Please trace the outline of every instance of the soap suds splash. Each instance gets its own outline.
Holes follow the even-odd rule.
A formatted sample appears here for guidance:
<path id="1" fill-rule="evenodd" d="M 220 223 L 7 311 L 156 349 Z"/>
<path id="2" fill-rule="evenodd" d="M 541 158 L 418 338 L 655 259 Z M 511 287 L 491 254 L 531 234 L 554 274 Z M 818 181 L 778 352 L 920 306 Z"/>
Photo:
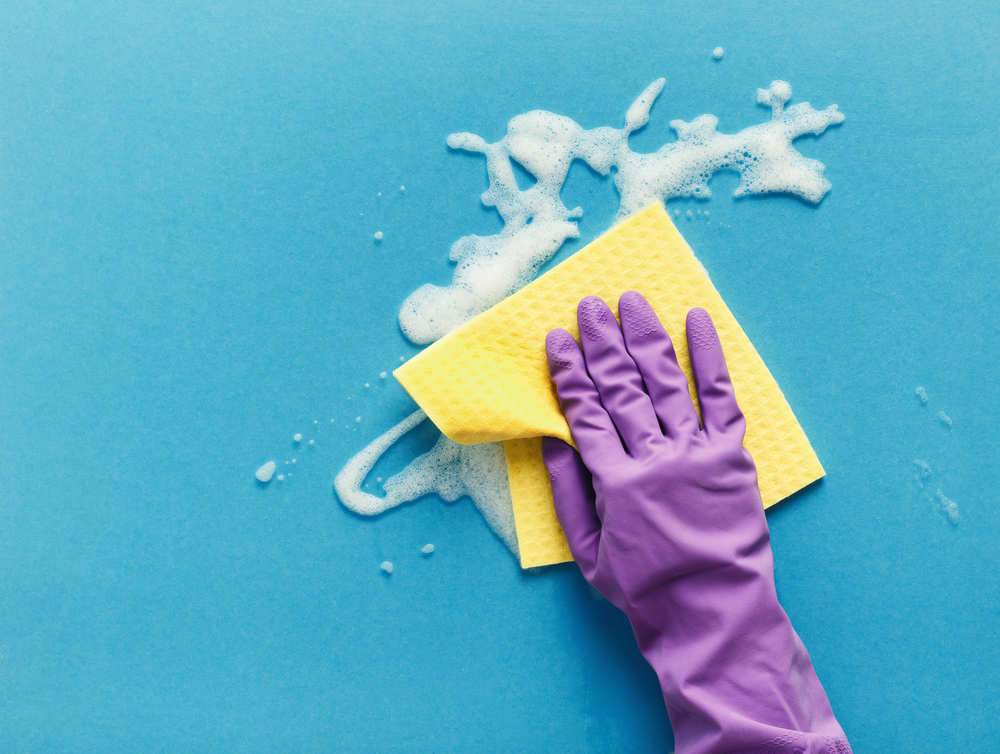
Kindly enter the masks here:
<path id="1" fill-rule="evenodd" d="M 835 104 L 819 112 L 805 102 L 785 108 L 793 90 L 785 81 L 773 81 L 768 89 L 757 89 L 757 102 L 771 108 L 771 120 L 733 134 L 719 133 L 717 116 L 704 114 L 690 122 L 670 121 L 679 138 L 650 154 L 633 153 L 628 144 L 630 134 L 646 125 L 652 105 L 665 86 L 662 78 L 648 86 L 626 112 L 624 128 L 584 129 L 568 117 L 538 110 L 513 117 L 503 138 L 492 145 L 473 133 L 449 135 L 448 146 L 485 155 L 490 186 L 482 195 L 483 205 L 496 207 L 505 224 L 502 232 L 489 236 L 466 235 L 452 245 L 449 257 L 457 265 L 450 286 L 423 285 L 404 301 L 398 318 L 403 332 L 414 344 L 429 344 L 523 287 L 568 239 L 580 236 L 576 220 L 584 214 L 582 208 L 567 209 L 559 196 L 573 160 L 580 159 L 604 176 L 617 167 L 615 182 L 620 198 L 616 224 L 655 201 L 665 202 L 674 197 L 710 198 L 709 179 L 720 170 L 733 170 L 742 176 L 734 196 L 784 192 L 817 204 L 831 187 L 820 161 L 805 158 L 791 146 L 794 139 L 805 134 L 819 135 L 830 125 L 845 120 Z M 360 490 L 366 475 L 389 446 L 426 417 L 419 410 L 353 457 L 338 475 L 334 485 L 344 505 L 360 514 L 373 515 L 433 492 L 450 502 L 467 493 L 502 540 L 517 554 L 517 542 L 502 443 L 462 446 L 442 436 L 435 446 L 385 483 L 385 498 L 371 495 Z M 529 189 L 519 189 L 511 161 L 516 161 L 537 180 Z"/>
<path id="2" fill-rule="evenodd" d="M 338 474 L 334 483 L 335 489 L 342 502 L 350 509 L 362 515 L 375 515 L 428 494 L 436 494 L 447 502 L 453 502 L 467 494 L 493 530 L 516 555 L 518 548 L 502 442 L 465 446 L 454 442 L 442 435 L 432 449 L 418 457 L 405 468 L 384 483 L 385 497 L 378 497 L 360 489 L 363 481 L 379 458 L 392 444 L 427 417 L 422 410 L 418 410 L 375 440 L 350 460 Z"/>

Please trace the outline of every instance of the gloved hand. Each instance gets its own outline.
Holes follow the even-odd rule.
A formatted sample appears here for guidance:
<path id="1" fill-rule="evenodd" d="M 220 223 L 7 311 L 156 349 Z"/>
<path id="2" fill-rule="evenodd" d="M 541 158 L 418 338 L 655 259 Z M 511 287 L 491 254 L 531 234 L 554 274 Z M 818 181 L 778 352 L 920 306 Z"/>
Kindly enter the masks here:
<path id="1" fill-rule="evenodd" d="M 628 615 L 641 650 L 658 675 L 674 732 L 677 754 L 846 754 L 851 751 L 803 645 L 778 602 L 774 585 L 772 551 L 753 460 L 742 444 L 746 427 L 713 323 L 704 309 L 692 309 L 687 315 L 687 336 L 702 418 L 701 424 L 668 335 L 643 296 L 629 291 L 619 301 L 621 329 L 604 301 L 591 296 L 579 303 L 578 318 L 583 350 L 566 330 L 551 330 L 546 341 L 550 371 L 579 452 L 560 440 L 545 437 L 543 448 L 552 483 L 556 511 L 583 577 Z"/>

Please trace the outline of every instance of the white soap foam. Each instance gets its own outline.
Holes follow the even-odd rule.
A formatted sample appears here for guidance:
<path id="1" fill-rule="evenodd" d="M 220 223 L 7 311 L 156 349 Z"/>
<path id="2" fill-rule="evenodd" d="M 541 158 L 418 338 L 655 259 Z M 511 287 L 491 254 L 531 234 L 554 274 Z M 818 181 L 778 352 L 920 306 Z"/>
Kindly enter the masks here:
<path id="1" fill-rule="evenodd" d="M 567 117 L 537 110 L 512 118 L 505 136 L 493 145 L 470 132 L 449 135 L 449 147 L 485 154 L 490 185 L 482 197 L 483 205 L 496 207 L 506 225 L 501 233 L 490 236 L 465 236 L 454 243 L 449 256 L 457 265 L 451 286 L 423 285 L 403 302 L 399 317 L 402 330 L 413 343 L 428 344 L 502 300 L 534 278 L 540 266 L 550 259 L 567 239 L 580 235 L 575 219 L 582 215 L 582 208 L 567 209 L 559 196 L 573 159 L 581 159 L 603 176 L 616 166 L 615 183 L 621 199 L 616 223 L 657 200 L 663 202 L 678 196 L 710 197 L 707 181 L 718 170 L 734 170 L 742 175 L 735 196 L 785 191 L 817 203 L 831 187 L 823 176 L 824 164 L 804 157 L 791 146 L 794 139 L 807 133 L 819 134 L 844 118 L 835 105 L 817 112 L 807 102 L 783 109 L 792 94 L 789 83 L 777 80 L 757 92 L 757 101 L 772 108 L 772 120 L 731 135 L 717 132 L 718 119 L 712 115 L 701 115 L 689 123 L 679 120 L 670 121 L 679 138 L 651 154 L 634 153 L 628 146 L 629 134 L 648 123 L 650 109 L 666 82 L 661 78 L 649 86 L 626 112 L 624 128 L 602 127 L 586 130 Z M 522 190 L 516 184 L 512 158 L 538 179 L 532 187 Z"/>
<path id="2" fill-rule="evenodd" d="M 381 570 L 388 574 L 392 574 L 394 567 L 391 561 L 383 561 L 380 566 Z"/>
<path id="3" fill-rule="evenodd" d="M 379 231 L 374 234 L 374 239 L 378 241 L 383 239 L 384 238 L 383 231 Z"/>
<path id="4" fill-rule="evenodd" d="M 298 433 L 296 433 L 293 437 L 294 442 L 299 443 L 302 439 L 302 435 Z"/>
<path id="5" fill-rule="evenodd" d="M 273 461 L 269 461 L 263 465 L 256 471 L 255 475 L 258 480 L 263 483 L 269 482 L 276 468 L 276 463 Z"/>
<path id="6" fill-rule="evenodd" d="M 719 46 L 714 49 L 712 53 L 714 59 L 719 60 L 723 58 L 725 51 L 723 47 Z"/>
<path id="7" fill-rule="evenodd" d="M 433 544 L 428 543 L 421 548 L 421 552 L 424 554 L 429 554 L 433 553 L 435 548 Z"/>
<path id="8" fill-rule="evenodd" d="M 316 442 L 312 439 L 310 439 L 309 442 L 310 445 L 312 445 Z"/>
<path id="9" fill-rule="evenodd" d="M 941 423 L 949 427 L 953 425 L 952 419 L 942 410 L 938 414 L 938 418 Z"/>
<path id="10" fill-rule="evenodd" d="M 383 371 L 379 375 L 381 379 L 386 379 L 387 377 L 387 372 Z"/>
<path id="11" fill-rule="evenodd" d="M 284 475 L 278 475 L 277 478 L 278 481 L 284 481 L 285 478 Z"/>
<path id="12" fill-rule="evenodd" d="M 720 170 L 736 171 L 741 177 L 735 196 L 780 192 L 795 194 L 808 202 L 819 202 L 830 188 L 821 162 L 805 158 L 791 146 L 794 139 L 808 133 L 820 135 L 828 126 L 845 120 L 835 104 L 819 112 L 806 103 L 784 108 L 791 96 L 791 85 L 780 80 L 757 92 L 757 101 L 771 108 L 771 120 L 730 135 L 717 132 L 718 118 L 705 114 L 690 121 L 670 121 L 679 138 L 650 154 L 633 153 L 628 144 L 630 134 L 648 123 L 650 109 L 666 83 L 660 78 L 645 89 L 626 111 L 624 128 L 600 127 L 586 130 L 568 117 L 538 110 L 513 117 L 502 140 L 492 144 L 472 133 L 451 134 L 447 141 L 449 147 L 484 154 L 490 187 L 481 196 L 484 205 L 496 207 L 505 225 L 501 233 L 488 236 L 468 235 L 451 246 L 450 259 L 457 264 L 450 286 L 422 285 L 405 300 L 398 315 L 401 329 L 409 340 L 422 346 L 436 340 L 526 285 L 569 238 L 580 236 L 576 220 L 584 214 L 582 208 L 567 209 L 559 195 L 573 161 L 579 158 L 603 176 L 616 167 L 615 183 L 620 199 L 616 223 L 656 201 L 665 202 L 674 197 L 710 198 L 709 178 Z M 375 514 L 433 491 L 448 501 L 467 493 L 501 539 L 518 552 L 502 443 L 460 446 L 444 437 L 430 450 L 386 482 L 384 499 L 360 491 L 364 478 L 380 455 L 404 433 L 425 417 L 418 411 L 371 443 L 343 468 L 334 484 L 344 505 L 360 513 Z M 512 161 L 516 161 L 537 180 L 529 189 L 518 187 Z"/>

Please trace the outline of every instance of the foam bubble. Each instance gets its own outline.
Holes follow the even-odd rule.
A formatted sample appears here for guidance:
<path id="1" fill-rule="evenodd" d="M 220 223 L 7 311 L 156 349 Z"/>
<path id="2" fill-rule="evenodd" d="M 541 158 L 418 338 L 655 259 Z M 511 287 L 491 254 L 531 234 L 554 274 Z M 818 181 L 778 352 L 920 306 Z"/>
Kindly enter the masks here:
<path id="1" fill-rule="evenodd" d="M 309 445 L 314 445 L 314 442 L 316 442 L 312 439 L 309 440 Z"/>
<path id="2" fill-rule="evenodd" d="M 379 375 L 381 379 L 386 379 L 387 376 L 387 372 L 383 371 Z"/>
<path id="3" fill-rule="evenodd" d="M 433 553 L 435 548 L 433 544 L 428 543 L 421 548 L 421 552 L 424 554 L 429 554 Z"/>
<path id="4" fill-rule="evenodd" d="M 394 567 L 392 562 L 388 561 L 383 561 L 379 568 L 387 574 L 392 574 Z"/>
<path id="5" fill-rule="evenodd" d="M 719 60 L 723 58 L 725 51 L 723 47 L 719 46 L 714 49 L 712 53 L 714 59 Z"/>
<path id="6" fill-rule="evenodd" d="M 273 461 L 269 461 L 263 465 L 256 471 L 255 475 L 258 480 L 263 483 L 269 482 L 276 468 L 276 463 Z"/>
<path id="7" fill-rule="evenodd" d="M 936 493 L 936 494 L 949 520 L 952 524 L 957 524 L 959 521 L 959 510 L 957 504 L 953 501 L 946 497 L 939 488 Z"/>
<path id="8" fill-rule="evenodd" d="M 284 481 L 285 477 L 284 475 L 278 475 L 277 478 L 278 481 Z"/>
<path id="9" fill-rule="evenodd" d="M 916 394 L 920 399 L 922 403 L 927 403 L 929 399 L 928 395 L 923 387 L 916 387 Z"/>
<path id="10" fill-rule="evenodd" d="M 302 434 L 296 433 L 293 437 L 293 441 L 297 443 L 301 442 L 302 438 Z"/>
<path id="11" fill-rule="evenodd" d="M 374 239 L 378 241 L 382 240 L 384 236 L 382 231 L 379 231 L 374 234 Z"/>
<path id="12" fill-rule="evenodd" d="M 952 427 L 953 423 L 952 419 L 942 410 L 938 414 L 938 418 L 941 423 L 948 427 Z"/>

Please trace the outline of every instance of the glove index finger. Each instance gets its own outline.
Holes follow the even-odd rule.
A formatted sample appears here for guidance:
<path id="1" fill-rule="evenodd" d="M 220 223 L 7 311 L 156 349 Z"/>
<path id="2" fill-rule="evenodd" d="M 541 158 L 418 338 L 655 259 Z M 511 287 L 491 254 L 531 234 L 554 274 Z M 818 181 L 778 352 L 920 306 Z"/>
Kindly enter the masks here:
<path id="1" fill-rule="evenodd" d="M 556 329 L 549 332 L 546 339 L 546 345 L 550 374 L 556 388 L 562 410 L 567 420 L 574 440 L 586 466 L 593 472 L 603 464 L 614 463 L 626 455 L 616 428 L 601 402 L 598 391 L 587 370 L 583 353 L 575 339 L 566 330 Z"/>
<path id="2" fill-rule="evenodd" d="M 596 510 L 596 497 L 591 476 L 578 453 L 568 444 L 558 438 L 542 437 L 543 458 L 549 473 L 552 489 L 554 506 L 574 559 L 578 564 L 585 578 L 590 581 L 596 568 L 600 537 L 601 523 Z"/>
<path id="3" fill-rule="evenodd" d="M 689 310 L 687 317 L 687 335 L 690 359 L 695 380 L 704 428 L 709 435 L 716 434 L 737 436 L 742 443 L 746 427 L 745 417 L 736 400 L 735 389 L 731 380 L 718 334 L 708 312 L 700 307 Z"/>

